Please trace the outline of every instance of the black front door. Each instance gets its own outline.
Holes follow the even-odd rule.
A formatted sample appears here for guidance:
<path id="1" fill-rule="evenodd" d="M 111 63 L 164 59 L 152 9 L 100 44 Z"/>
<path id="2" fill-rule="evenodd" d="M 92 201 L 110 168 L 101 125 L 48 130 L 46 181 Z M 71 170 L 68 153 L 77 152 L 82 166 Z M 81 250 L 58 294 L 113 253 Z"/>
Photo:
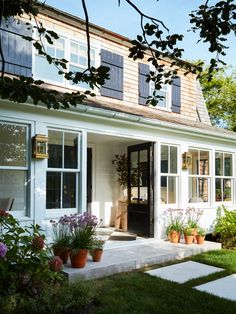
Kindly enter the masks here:
<path id="1" fill-rule="evenodd" d="M 153 143 L 144 143 L 139 145 L 129 146 L 128 149 L 128 230 L 137 234 L 141 236 L 152 237 L 154 236 L 154 225 L 153 216 L 154 212 L 153 191 Z"/>
<path id="2" fill-rule="evenodd" d="M 91 214 L 91 210 L 92 194 L 92 148 L 87 148 L 87 212 Z"/>

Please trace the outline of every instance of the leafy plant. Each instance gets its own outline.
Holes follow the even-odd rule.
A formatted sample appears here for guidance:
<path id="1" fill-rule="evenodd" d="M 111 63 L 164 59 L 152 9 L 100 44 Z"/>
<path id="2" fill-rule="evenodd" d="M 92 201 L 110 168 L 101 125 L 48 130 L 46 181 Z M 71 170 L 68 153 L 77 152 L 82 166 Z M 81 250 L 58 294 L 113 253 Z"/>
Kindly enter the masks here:
<path id="1" fill-rule="evenodd" d="M 215 228 L 214 232 L 220 235 L 220 240 L 222 244 L 223 248 L 232 249 L 236 249 L 236 211 L 230 211 L 223 205 L 219 207 L 218 206 Z"/>
<path id="2" fill-rule="evenodd" d="M 172 231 L 182 232 L 183 228 L 184 220 L 184 213 L 183 209 L 178 209 L 168 208 L 164 213 L 164 218 L 166 222 L 167 227 L 166 230 L 166 234 L 170 234 L 168 233 Z"/>
<path id="3" fill-rule="evenodd" d="M 122 155 L 115 155 L 115 159 L 113 160 L 112 161 L 112 165 L 113 163 L 116 167 L 116 169 L 118 176 L 118 180 L 119 184 L 125 188 L 127 188 L 128 180 L 128 157 L 124 154 L 120 154 Z"/>
<path id="4" fill-rule="evenodd" d="M 52 227 L 54 238 L 52 245 L 52 247 L 54 250 L 61 249 L 68 249 L 68 248 L 70 245 L 71 234 L 70 233 L 70 227 L 69 223 L 68 216 L 65 215 L 58 220 L 58 222 L 51 220 L 50 222 L 52 225 Z"/>
<path id="5" fill-rule="evenodd" d="M 39 294 L 43 286 L 62 282 L 63 277 L 59 274 L 51 270 L 49 265 L 50 257 L 49 250 L 45 243 L 45 237 L 42 233 L 40 226 L 21 227 L 18 221 L 12 216 L 4 211 L 0 210 L 0 292 L 0 296 L 13 296 L 17 295 L 32 296 Z"/>
<path id="6" fill-rule="evenodd" d="M 187 226 L 189 226 L 191 228 L 197 228 L 201 217 L 203 213 L 203 211 L 199 209 L 197 209 L 193 207 L 188 207 L 185 212 L 185 218 Z"/>
<path id="7" fill-rule="evenodd" d="M 91 246 L 91 250 L 96 250 L 94 249 L 98 250 L 102 250 L 104 246 L 105 242 L 104 240 L 98 239 L 94 237 L 92 240 Z"/>
<path id="8" fill-rule="evenodd" d="M 206 235 L 206 230 L 204 228 L 200 227 L 198 227 L 197 230 L 197 235 L 203 237 Z"/>
<path id="9" fill-rule="evenodd" d="M 194 234 L 194 229 L 188 226 L 187 226 L 183 228 L 183 233 L 188 236 L 193 236 Z"/>

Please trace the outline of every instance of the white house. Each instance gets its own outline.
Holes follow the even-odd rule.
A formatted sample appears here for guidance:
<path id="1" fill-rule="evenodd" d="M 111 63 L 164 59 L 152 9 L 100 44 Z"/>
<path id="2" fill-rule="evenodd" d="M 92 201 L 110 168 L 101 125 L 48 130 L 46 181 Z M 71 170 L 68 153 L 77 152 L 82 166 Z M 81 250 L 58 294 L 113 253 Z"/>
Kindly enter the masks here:
<path id="1" fill-rule="evenodd" d="M 4 99 L 0 99 L 0 199 L 14 198 L 12 214 L 17 217 L 25 224 L 38 223 L 49 231 L 49 220 L 67 214 L 90 211 L 103 221 L 104 225 L 114 225 L 118 202 L 122 192 L 117 180 L 117 175 L 112 161 L 117 154 L 127 154 L 129 162 L 128 201 L 128 230 L 149 237 L 162 238 L 164 233 L 162 215 L 163 211 L 168 208 L 185 208 L 189 206 L 204 209 L 202 224 L 209 228 L 215 216 L 217 207 L 222 204 L 234 209 L 236 202 L 235 166 L 236 150 L 236 134 L 211 125 L 199 83 L 194 74 L 183 75 L 184 71 L 180 70 L 172 86 L 164 86 L 160 92 L 164 99 L 155 107 L 146 106 L 146 98 L 154 87 L 145 81 L 145 75 L 150 68 L 146 60 L 134 61 L 128 58 L 130 44 L 128 39 L 95 25 L 91 25 L 91 62 L 97 66 L 101 64 L 109 66 L 111 79 L 97 93 L 96 97 L 67 110 L 50 110 L 42 105 L 35 106 L 29 101 L 25 103 L 14 103 Z M 87 87 L 72 85 L 57 73 L 57 69 L 36 52 L 19 34 L 30 31 L 25 29 L 24 24 L 11 23 L 8 28 L 3 26 L 1 33 L 6 61 L 5 72 L 11 75 L 25 75 L 44 80 L 46 87 L 68 92 Z M 50 7 L 45 7 L 38 17 L 46 28 L 54 30 L 61 37 L 51 45 L 45 43 L 47 49 L 53 56 L 65 58 L 69 61 L 68 69 L 83 69 L 87 66 L 85 24 L 83 20 Z M 43 148 L 48 137 L 48 159 Z M 38 144 L 38 155 L 33 152 L 36 140 Z M 171 61 L 166 59 L 161 61 L 168 67 Z"/>

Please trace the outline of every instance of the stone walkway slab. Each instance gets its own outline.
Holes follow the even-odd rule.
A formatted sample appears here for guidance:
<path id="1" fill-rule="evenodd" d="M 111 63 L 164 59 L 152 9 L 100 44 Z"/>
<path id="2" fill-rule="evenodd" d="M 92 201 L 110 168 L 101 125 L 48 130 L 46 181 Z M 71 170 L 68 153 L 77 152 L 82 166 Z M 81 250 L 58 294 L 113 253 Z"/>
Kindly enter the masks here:
<path id="1" fill-rule="evenodd" d="M 229 300 L 236 301 L 236 274 L 232 274 L 232 275 L 219 279 L 212 281 L 208 283 L 204 284 L 194 287 L 195 289 L 212 294 L 216 296 L 224 298 Z"/>
<path id="2" fill-rule="evenodd" d="M 153 276 L 160 277 L 160 278 L 172 281 L 179 283 L 184 283 L 192 279 L 195 279 L 204 276 L 206 276 L 213 273 L 222 271 L 224 269 L 220 268 L 211 266 L 196 262 L 190 261 L 186 261 L 188 262 L 185 262 L 156 269 L 151 270 L 145 272 Z"/>

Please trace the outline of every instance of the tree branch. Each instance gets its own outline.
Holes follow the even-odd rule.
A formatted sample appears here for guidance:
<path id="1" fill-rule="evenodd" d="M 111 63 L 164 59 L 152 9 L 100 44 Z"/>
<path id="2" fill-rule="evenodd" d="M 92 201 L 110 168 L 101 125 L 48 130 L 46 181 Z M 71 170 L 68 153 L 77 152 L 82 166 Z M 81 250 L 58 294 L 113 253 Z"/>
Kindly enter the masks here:
<path id="1" fill-rule="evenodd" d="M 5 58 L 3 53 L 2 44 L 2 37 L 1 35 L 0 42 L 0 54 L 2 61 L 1 78 L 3 81 L 5 70 Z M 2 27 L 2 21 L 4 10 L 4 4 L 5 0 L 1 0 L 0 3 L 0 27 Z"/>
<path id="2" fill-rule="evenodd" d="M 89 19 L 86 5 L 85 0 L 81 0 L 82 2 L 82 4 L 85 16 L 86 25 L 86 29 L 87 45 L 87 51 L 88 65 L 89 71 L 91 67 L 90 54 L 90 42 L 89 25 Z"/>

